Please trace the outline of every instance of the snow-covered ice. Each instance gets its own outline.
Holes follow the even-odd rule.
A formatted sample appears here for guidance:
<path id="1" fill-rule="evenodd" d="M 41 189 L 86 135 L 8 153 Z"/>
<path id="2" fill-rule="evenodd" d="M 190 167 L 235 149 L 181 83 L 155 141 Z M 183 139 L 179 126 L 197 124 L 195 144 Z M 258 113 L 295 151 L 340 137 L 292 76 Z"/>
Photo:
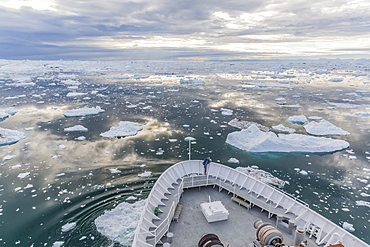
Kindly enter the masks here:
<path id="1" fill-rule="evenodd" d="M 354 232 L 355 230 L 356 229 L 352 226 L 354 225 L 347 222 L 343 222 L 343 226 L 342 227 L 346 230 L 350 232 Z"/>
<path id="2" fill-rule="evenodd" d="M 350 133 L 344 130 L 325 120 L 320 120 L 322 121 L 318 122 L 313 121 L 304 126 L 308 134 L 320 136 L 323 135 L 349 135 Z"/>
<path id="3" fill-rule="evenodd" d="M 100 136 L 110 138 L 120 137 L 136 135 L 139 131 L 143 129 L 140 125 L 142 124 L 128 121 L 121 121 L 117 127 L 111 127 L 109 131 L 105 132 L 100 134 Z"/>
<path id="4" fill-rule="evenodd" d="M 252 125 L 256 125 L 261 131 L 265 131 L 266 132 L 270 130 L 269 128 L 260 124 L 253 122 L 241 120 L 237 118 L 236 118 L 234 119 L 233 119 L 229 122 L 228 123 L 230 126 L 241 129 L 246 129 L 250 127 Z"/>
<path id="5" fill-rule="evenodd" d="M 228 134 L 226 141 L 229 144 L 243 150 L 250 152 L 304 152 L 311 153 L 332 152 L 344 149 L 349 147 L 349 143 L 342 140 L 335 140 L 330 138 L 309 136 L 300 134 L 281 134 L 277 135 L 272 132 L 263 132 L 255 125 L 251 125 L 248 129 L 234 132 Z"/>
<path id="6" fill-rule="evenodd" d="M 276 126 L 272 126 L 273 129 L 276 130 L 283 132 L 292 133 L 294 133 L 296 130 L 285 126 L 281 124 L 280 124 Z"/>
<path id="7" fill-rule="evenodd" d="M 181 78 L 180 80 L 180 84 L 198 85 L 203 85 L 206 83 L 202 80 L 197 78 Z"/>
<path id="8" fill-rule="evenodd" d="M 63 232 L 67 232 L 75 228 L 76 226 L 76 222 L 70 222 L 72 223 L 68 223 L 64 225 L 63 224 L 61 231 Z"/>
<path id="9" fill-rule="evenodd" d="M 69 127 L 64 129 L 64 132 L 87 132 L 88 130 L 87 128 L 81 125 L 74 125 L 76 126 Z"/>
<path id="10" fill-rule="evenodd" d="M 26 138 L 26 137 L 23 132 L 20 132 L 15 130 L 5 129 L 0 127 L 0 146 L 13 144 L 17 142 L 22 139 Z"/>
<path id="11" fill-rule="evenodd" d="M 146 200 L 142 200 L 136 202 L 132 204 L 125 202 L 120 203 L 117 207 L 109 211 L 105 211 L 102 215 L 95 219 L 95 224 L 98 231 L 113 241 L 116 241 L 123 245 L 128 246 L 132 243 L 134 236 L 134 232 L 140 219 L 143 210 L 145 205 Z"/>
<path id="12" fill-rule="evenodd" d="M 302 115 L 298 115 L 294 116 L 290 116 L 287 120 L 289 122 L 299 124 L 304 124 L 308 122 L 308 120 L 306 116 Z"/>
<path id="13" fill-rule="evenodd" d="M 140 177 L 147 177 L 151 176 L 152 172 L 150 171 L 146 171 L 138 175 Z"/>
<path id="14" fill-rule="evenodd" d="M 235 158 L 229 158 L 228 162 L 231 163 L 239 164 L 239 160 Z"/>
<path id="15" fill-rule="evenodd" d="M 90 116 L 97 115 L 105 111 L 98 106 L 94 107 L 96 108 L 92 107 L 93 108 L 85 107 L 76 109 L 68 110 L 63 113 L 64 116 L 69 117 L 75 117 Z"/>

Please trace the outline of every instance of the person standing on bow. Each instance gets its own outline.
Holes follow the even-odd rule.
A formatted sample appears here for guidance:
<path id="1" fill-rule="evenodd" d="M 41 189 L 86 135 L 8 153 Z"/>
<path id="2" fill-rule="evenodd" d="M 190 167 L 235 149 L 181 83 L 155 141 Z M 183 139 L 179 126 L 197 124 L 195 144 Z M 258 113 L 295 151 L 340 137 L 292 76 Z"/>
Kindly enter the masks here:
<path id="1" fill-rule="evenodd" d="M 210 157 L 206 157 L 208 158 L 204 159 L 203 163 L 204 169 L 204 174 L 205 176 L 207 172 L 207 168 L 208 164 L 210 164 L 212 160 L 211 159 Z"/>

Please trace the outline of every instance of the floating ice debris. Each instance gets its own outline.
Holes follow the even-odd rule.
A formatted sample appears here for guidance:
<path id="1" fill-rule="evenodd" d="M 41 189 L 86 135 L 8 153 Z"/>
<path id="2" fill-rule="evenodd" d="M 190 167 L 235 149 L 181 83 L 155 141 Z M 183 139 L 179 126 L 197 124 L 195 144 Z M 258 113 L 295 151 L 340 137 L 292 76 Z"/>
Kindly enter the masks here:
<path id="1" fill-rule="evenodd" d="M 19 141 L 20 140 L 25 138 L 25 137 L 24 133 L 14 130 L 0 128 L 0 146 L 13 144 Z"/>
<path id="2" fill-rule="evenodd" d="M 247 129 L 252 125 L 256 125 L 261 131 L 265 131 L 266 132 L 270 130 L 269 128 L 260 124 L 248 121 L 241 120 L 237 118 L 233 119 L 229 122 L 228 123 L 230 126 L 241 129 Z"/>
<path id="3" fill-rule="evenodd" d="M 27 189 L 35 187 L 31 184 L 27 184 L 23 189 Z"/>
<path id="4" fill-rule="evenodd" d="M 236 170 L 246 174 L 255 178 L 265 183 L 270 184 L 277 186 L 281 188 L 285 186 L 284 185 L 288 183 L 288 182 L 282 180 L 274 176 L 270 173 L 260 169 L 257 169 L 259 168 L 254 166 L 252 167 L 248 167 L 250 166 L 246 167 L 239 167 L 235 168 Z"/>
<path id="5" fill-rule="evenodd" d="M 276 126 L 272 126 L 273 129 L 276 130 L 283 132 L 292 133 L 294 133 L 296 130 L 285 126 L 281 124 L 280 124 Z"/>
<path id="6" fill-rule="evenodd" d="M 313 153 L 332 152 L 344 149 L 349 147 L 349 143 L 342 140 L 335 140 L 330 138 L 309 136 L 300 134 L 281 134 L 277 135 L 272 132 L 263 132 L 255 125 L 251 125 L 248 129 L 234 132 L 228 134 L 226 141 L 229 144 L 243 150 L 250 152 L 298 152 Z"/>
<path id="7" fill-rule="evenodd" d="M 129 196 L 127 199 L 126 197 L 126 201 L 132 200 L 136 200 L 138 198 L 134 196 Z"/>
<path id="8" fill-rule="evenodd" d="M 133 122 L 127 121 L 121 121 L 117 127 L 110 127 L 112 128 L 108 131 L 100 134 L 100 136 L 110 138 L 120 137 L 136 135 L 139 131 L 143 129 L 144 128 L 140 127 L 141 124 Z"/>
<path id="9" fill-rule="evenodd" d="M 363 192 L 359 194 L 362 196 L 365 197 L 370 197 L 370 194 L 364 193 Z"/>
<path id="10" fill-rule="evenodd" d="M 87 93 L 82 93 L 74 92 L 70 92 L 65 96 L 68 97 L 78 97 L 87 95 Z"/>
<path id="11" fill-rule="evenodd" d="M 86 139 L 86 137 L 84 136 L 80 136 L 76 138 L 75 139 L 75 140 L 80 141 L 82 141 Z"/>
<path id="12" fill-rule="evenodd" d="M 62 226 L 62 232 L 67 232 L 75 228 L 76 227 L 76 223 L 74 222 L 70 223 L 68 223 Z"/>
<path id="13" fill-rule="evenodd" d="M 26 131 L 30 131 L 34 129 L 34 127 L 27 127 L 23 129 Z"/>
<path id="14" fill-rule="evenodd" d="M 231 158 L 227 161 L 230 163 L 234 163 L 239 164 L 239 160 L 235 158 Z"/>
<path id="15" fill-rule="evenodd" d="M 317 116 L 311 116 L 309 117 L 308 118 L 308 119 L 313 120 L 321 120 L 324 118 Z"/>
<path id="16" fill-rule="evenodd" d="M 301 125 L 307 123 L 308 121 L 308 119 L 303 115 L 298 115 L 296 116 L 290 116 L 287 120 L 287 121 L 292 123 L 301 124 Z"/>
<path id="17" fill-rule="evenodd" d="M 342 82 L 343 80 L 343 78 L 332 78 L 330 79 L 329 80 L 329 81 L 334 82 Z"/>
<path id="18" fill-rule="evenodd" d="M 356 201 L 356 205 L 359 206 L 365 206 L 370 207 L 370 202 L 366 201 Z"/>
<path id="19" fill-rule="evenodd" d="M 147 177 L 151 176 L 152 172 L 150 171 L 145 171 L 145 172 L 138 175 L 140 177 Z"/>
<path id="20" fill-rule="evenodd" d="M 27 172 L 23 173 L 18 174 L 18 176 L 17 177 L 21 179 L 28 177 L 30 174 L 30 172 Z"/>
<path id="21" fill-rule="evenodd" d="M 354 225 L 346 222 L 344 222 L 342 227 L 346 230 L 350 232 L 354 232 L 355 230 L 356 229 L 352 226 Z"/>
<path id="22" fill-rule="evenodd" d="M 2 160 L 5 161 L 6 160 L 10 160 L 15 157 L 17 156 L 15 155 L 7 155 L 5 156 L 4 156 Z"/>
<path id="23" fill-rule="evenodd" d="M 292 88 L 292 87 L 288 85 L 284 85 L 279 83 L 280 84 L 276 83 L 270 83 L 258 81 L 252 81 L 250 82 L 240 82 L 241 84 L 252 85 L 258 86 L 261 87 L 266 87 L 283 88 Z"/>
<path id="24" fill-rule="evenodd" d="M 64 243 L 64 241 L 57 241 L 53 243 L 52 247 L 62 247 Z"/>
<path id="25" fill-rule="evenodd" d="M 65 127 L 64 132 L 87 132 L 88 130 L 87 128 L 81 125 L 74 125 L 76 126 L 66 128 Z"/>
<path id="26" fill-rule="evenodd" d="M 179 140 L 175 139 L 169 139 L 169 142 L 174 143 L 172 142 L 177 142 Z"/>
<path id="27" fill-rule="evenodd" d="M 308 172 L 304 170 L 300 170 L 302 171 L 298 172 L 302 175 L 307 176 L 308 174 Z"/>
<path id="28" fill-rule="evenodd" d="M 342 208 L 343 211 L 348 212 L 351 210 L 347 208 Z"/>
<path id="29" fill-rule="evenodd" d="M 203 85 L 206 83 L 202 80 L 197 78 L 184 78 L 180 79 L 180 84 L 198 85 Z"/>
<path id="30" fill-rule="evenodd" d="M 63 113 L 64 116 L 69 117 L 75 117 L 90 116 L 97 115 L 105 111 L 98 106 L 90 108 L 87 107 L 75 109 L 69 110 Z"/>
<path id="31" fill-rule="evenodd" d="M 350 133 L 344 130 L 325 120 L 320 120 L 322 121 L 318 122 L 313 121 L 304 126 L 308 134 L 320 136 L 325 135 L 349 135 Z"/>
<path id="32" fill-rule="evenodd" d="M 146 166 L 146 164 L 141 164 L 140 167 L 142 168 Z"/>
<path id="33" fill-rule="evenodd" d="M 120 173 L 122 172 L 118 169 L 116 168 L 112 168 L 110 169 L 109 169 L 111 173 Z"/>
<path id="34" fill-rule="evenodd" d="M 224 108 L 221 108 L 221 114 L 225 116 L 229 116 L 233 115 L 233 110 Z"/>
<path id="35" fill-rule="evenodd" d="M 352 160 L 356 160 L 357 158 L 357 157 L 353 155 L 349 155 L 348 158 L 348 159 Z"/>
<path id="36" fill-rule="evenodd" d="M 64 144 L 60 144 L 59 146 L 58 144 L 58 149 L 66 149 L 66 146 Z"/>
<path id="37" fill-rule="evenodd" d="M 109 211 L 106 211 L 94 221 L 97 229 L 100 233 L 104 235 L 112 241 L 118 242 L 122 245 L 127 246 L 131 246 L 134 236 L 134 232 L 140 219 L 142 213 L 145 205 L 145 200 L 141 200 L 143 201 L 138 201 L 132 204 L 125 202 L 120 203 L 117 207 Z"/>

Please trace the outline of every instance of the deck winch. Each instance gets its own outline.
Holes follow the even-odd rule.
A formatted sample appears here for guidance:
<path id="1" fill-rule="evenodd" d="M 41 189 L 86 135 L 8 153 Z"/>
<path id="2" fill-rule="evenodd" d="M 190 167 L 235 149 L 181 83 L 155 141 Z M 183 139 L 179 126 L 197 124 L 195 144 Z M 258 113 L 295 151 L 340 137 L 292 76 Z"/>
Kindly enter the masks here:
<path id="1" fill-rule="evenodd" d="M 253 241 L 254 245 L 254 247 L 281 247 L 286 246 L 283 242 L 283 237 L 282 233 L 278 230 L 271 224 L 262 222 L 262 220 L 258 220 L 254 222 L 254 228 L 257 229 L 256 236 L 257 236 L 257 240 Z M 299 243 L 299 245 L 294 246 L 296 247 L 307 247 L 307 242 L 308 241 L 304 240 L 303 241 Z"/>
<path id="2" fill-rule="evenodd" d="M 210 233 L 202 236 L 198 243 L 198 247 L 224 247 L 224 246 L 221 242 L 217 235 Z"/>

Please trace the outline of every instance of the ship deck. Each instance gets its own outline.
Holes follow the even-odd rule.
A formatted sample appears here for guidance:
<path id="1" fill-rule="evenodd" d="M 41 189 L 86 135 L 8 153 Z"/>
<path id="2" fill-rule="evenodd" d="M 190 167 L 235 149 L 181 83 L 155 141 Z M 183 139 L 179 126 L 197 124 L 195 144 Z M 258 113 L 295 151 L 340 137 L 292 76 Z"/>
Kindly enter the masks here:
<path id="1" fill-rule="evenodd" d="M 262 210 L 256 206 L 249 208 L 249 209 L 231 200 L 232 194 L 224 190 L 219 191 L 218 186 L 201 187 L 185 189 L 179 203 L 183 206 L 178 221 L 173 221 L 168 231 L 173 233 L 173 237 L 171 246 L 182 246 L 197 247 L 199 241 L 204 234 L 212 233 L 217 235 L 224 246 L 237 247 L 253 247 L 253 242 L 256 238 L 256 230 L 252 224 L 260 218 L 263 222 L 270 223 L 275 226 L 276 220 L 275 216 L 269 217 L 268 212 Z M 202 212 L 200 204 L 209 200 L 214 201 L 221 201 L 229 213 L 228 219 L 216 222 L 208 223 Z M 290 234 L 283 230 L 279 229 L 283 235 L 285 244 L 289 246 L 293 246 L 294 238 L 294 233 Z M 318 246 L 314 241 L 307 236 L 308 246 Z M 164 244 L 167 240 L 166 235 L 162 240 Z M 161 246 L 159 243 L 157 246 Z"/>

